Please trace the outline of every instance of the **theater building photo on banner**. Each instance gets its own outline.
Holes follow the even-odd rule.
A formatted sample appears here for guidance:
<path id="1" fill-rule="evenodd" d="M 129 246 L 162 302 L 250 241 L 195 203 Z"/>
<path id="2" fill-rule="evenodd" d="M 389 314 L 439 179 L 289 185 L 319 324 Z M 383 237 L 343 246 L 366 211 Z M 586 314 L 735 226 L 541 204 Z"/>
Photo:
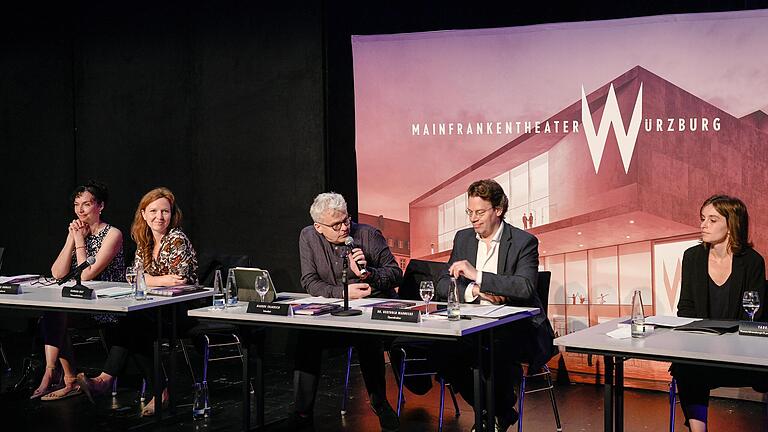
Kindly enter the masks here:
<path id="1" fill-rule="evenodd" d="M 456 85 L 456 77 L 444 70 L 428 70 L 400 86 L 424 84 L 438 100 L 423 96 L 424 109 L 407 114 L 391 109 L 392 125 L 379 140 L 394 140 L 396 128 L 404 142 L 387 147 L 394 157 L 405 151 L 421 162 L 430 161 L 436 169 L 403 174 L 411 184 L 394 180 L 376 188 L 361 181 L 361 192 L 386 196 L 408 190 L 412 198 L 395 209 L 390 201 L 360 203 L 361 213 L 401 214 L 409 229 L 409 259 L 448 261 L 456 231 L 471 227 L 467 214 L 467 186 L 476 179 L 491 178 L 501 184 L 511 203 L 505 221 L 539 238 L 540 270 L 551 271 L 548 314 L 557 335 L 564 335 L 631 313 L 633 291 L 640 290 L 647 315 L 675 315 L 679 295 L 683 251 L 701 241 L 699 211 L 701 203 L 716 192 L 739 196 L 748 206 L 751 218 L 750 237 L 758 253 L 768 252 L 768 212 L 763 198 L 768 191 L 768 115 L 766 94 L 748 94 L 751 85 L 762 89 L 766 84 L 754 78 L 741 90 L 719 82 L 701 83 L 699 78 L 681 82 L 675 78 L 689 72 L 666 67 L 664 62 L 681 53 L 647 52 L 648 64 L 640 63 L 618 70 L 620 62 L 604 59 L 618 51 L 606 50 L 601 60 L 617 74 L 589 87 L 578 80 L 579 73 L 545 71 L 563 81 L 556 84 L 542 79 L 533 90 L 521 89 L 515 80 L 522 72 L 495 79 L 499 66 L 488 62 L 492 82 L 506 82 L 508 93 L 547 94 L 551 86 L 569 89 L 560 106 L 550 106 L 550 114 L 537 116 L 536 101 L 525 101 L 536 113 L 504 116 L 504 97 L 445 108 L 451 97 L 437 94 L 441 83 Z M 532 40 L 538 29 L 527 32 L 455 32 L 430 46 L 456 49 L 450 52 L 483 58 L 471 51 L 473 39 L 497 41 L 496 49 Z M 663 388 L 669 383 L 668 363 L 628 360 L 624 372 L 641 387 Z M 550 363 L 563 362 L 572 380 L 594 381 L 594 374 L 602 374 L 601 359 L 567 352 Z M 690 39 L 688 32 L 697 34 L 712 24 L 667 22 L 662 18 L 636 20 L 646 30 L 674 29 L 662 35 L 669 41 Z M 387 40 L 390 50 L 397 46 L 411 62 L 437 34 L 416 36 L 400 35 Z M 727 59 L 768 68 L 768 59 L 755 59 L 748 43 L 733 47 Z M 577 33 L 586 46 L 608 33 L 604 27 L 579 24 Z M 361 84 L 359 94 L 382 94 L 380 81 L 369 86 Z M 358 101 L 358 122 L 365 124 L 367 108 Z M 379 39 L 358 41 L 359 49 L 384 43 Z M 754 23 L 740 16 L 726 22 L 725 26 Z M 768 41 L 768 32 L 759 29 L 751 42 Z M 627 43 L 631 35 L 616 35 L 615 44 Z M 495 114 L 491 117 L 467 114 L 473 109 Z M 358 131 L 358 146 L 366 148 L 367 138 Z M 358 151 L 359 164 L 372 156 Z M 485 148 L 484 154 L 471 154 L 469 149 Z M 563 38 L 572 33 L 563 27 Z M 556 61 L 541 54 L 542 61 Z M 420 115 L 422 121 L 406 121 Z M 685 56 L 706 56 L 701 52 Z M 600 70 L 599 62 L 591 70 Z"/>

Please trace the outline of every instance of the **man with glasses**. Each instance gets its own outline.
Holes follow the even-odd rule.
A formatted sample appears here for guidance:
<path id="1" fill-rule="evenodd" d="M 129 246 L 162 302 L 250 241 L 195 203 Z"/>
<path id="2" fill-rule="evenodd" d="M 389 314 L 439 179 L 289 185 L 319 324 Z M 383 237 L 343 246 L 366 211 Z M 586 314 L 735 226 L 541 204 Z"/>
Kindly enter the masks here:
<path id="1" fill-rule="evenodd" d="M 314 223 L 301 231 L 299 242 L 302 287 L 311 295 L 334 298 L 343 298 L 342 274 L 345 258 L 347 262 L 349 298 L 380 297 L 391 298 L 398 297 L 395 288 L 402 282 L 402 273 L 381 232 L 372 226 L 352 222 L 348 214 L 346 201 L 339 193 L 319 193 L 310 208 L 310 214 Z M 383 431 L 399 431 L 399 420 L 386 398 L 383 351 L 380 338 L 302 331 L 298 336 L 294 375 L 295 411 L 291 421 L 293 428 L 311 427 L 314 403 L 317 389 L 323 348 L 356 346 L 361 370 L 369 395 L 371 405 L 379 419 Z M 345 245 L 345 240 L 351 236 L 354 241 L 352 249 Z"/>
<path id="2" fill-rule="evenodd" d="M 538 240 L 532 235 L 505 222 L 504 218 L 508 208 L 508 199 L 501 186 L 493 180 L 487 179 L 473 182 L 467 190 L 468 200 L 467 214 L 473 227 L 456 232 L 447 272 L 440 276 L 437 288 L 439 299 L 446 299 L 451 276 L 456 278 L 461 300 L 467 303 L 494 304 L 542 308 L 542 303 L 537 294 L 536 287 L 538 268 Z M 514 408 L 516 400 L 513 384 L 521 375 L 520 362 L 528 362 L 534 367 L 543 365 L 552 355 L 553 332 L 546 315 L 542 313 L 532 318 L 511 323 L 496 331 L 494 344 L 496 357 L 495 403 L 497 415 L 496 430 L 504 431 L 518 420 L 518 415 Z M 460 343 L 438 345 L 438 365 L 444 375 L 470 404 L 474 402 L 472 371 L 474 352 L 471 346 Z"/>

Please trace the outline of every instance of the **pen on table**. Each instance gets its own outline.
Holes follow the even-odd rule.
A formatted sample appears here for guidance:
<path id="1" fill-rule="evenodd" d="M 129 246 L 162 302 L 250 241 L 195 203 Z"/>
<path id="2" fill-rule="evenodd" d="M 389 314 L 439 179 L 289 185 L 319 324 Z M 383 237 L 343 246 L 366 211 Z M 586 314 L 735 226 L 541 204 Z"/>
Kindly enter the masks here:
<path id="1" fill-rule="evenodd" d="M 470 317 L 472 316 L 465 315 L 460 315 L 460 319 L 469 320 L 473 319 Z"/>

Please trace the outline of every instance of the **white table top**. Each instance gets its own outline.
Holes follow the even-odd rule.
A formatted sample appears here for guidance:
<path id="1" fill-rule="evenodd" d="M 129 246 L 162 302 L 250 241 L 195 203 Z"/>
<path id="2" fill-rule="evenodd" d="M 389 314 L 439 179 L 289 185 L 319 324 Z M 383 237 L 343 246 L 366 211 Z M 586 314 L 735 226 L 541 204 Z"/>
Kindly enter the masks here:
<path id="1" fill-rule="evenodd" d="M 555 345 L 565 347 L 567 351 L 665 361 L 673 361 L 702 364 L 727 364 L 751 369 L 768 367 L 768 337 L 763 337 L 738 335 L 737 333 L 718 335 L 674 331 L 657 327 L 653 333 L 643 338 L 614 339 L 605 334 L 618 328 L 618 323 L 627 321 L 629 317 L 623 317 L 560 337 L 554 340 Z"/>
<path id="2" fill-rule="evenodd" d="M 48 286 L 21 284 L 23 294 L 0 294 L 0 307 L 18 306 L 42 309 L 72 310 L 74 312 L 107 312 L 124 313 L 182 302 L 212 296 L 212 289 L 173 297 L 165 297 L 148 295 L 148 300 L 138 301 L 130 297 L 110 298 L 98 298 L 94 300 L 61 297 L 62 286 L 56 285 Z M 129 287 L 126 282 L 101 282 L 89 281 L 82 284 L 96 290 L 97 294 L 102 289 L 113 287 Z M 75 282 L 71 282 L 63 286 L 72 286 Z"/>
<path id="3" fill-rule="evenodd" d="M 363 311 L 362 315 L 347 317 L 339 317 L 328 314 L 316 316 L 297 315 L 293 316 L 279 316 L 263 314 L 247 313 L 247 303 L 241 302 L 236 307 L 232 307 L 222 310 L 215 310 L 209 307 L 189 310 L 188 315 L 199 318 L 244 323 L 261 323 L 265 325 L 292 326 L 314 328 L 335 329 L 341 331 L 363 330 L 367 332 L 376 332 L 389 333 L 407 336 L 438 338 L 457 338 L 533 316 L 539 313 L 539 308 L 515 308 L 515 313 L 499 319 L 491 319 L 474 317 L 469 320 L 448 321 L 446 317 L 431 317 L 418 323 L 414 323 L 371 319 L 371 308 L 363 307 L 354 307 Z M 475 306 L 462 304 L 462 310 Z M 280 293 L 281 297 L 290 293 Z M 303 297 L 300 293 L 297 297 Z M 377 299 L 383 301 L 387 299 Z"/>

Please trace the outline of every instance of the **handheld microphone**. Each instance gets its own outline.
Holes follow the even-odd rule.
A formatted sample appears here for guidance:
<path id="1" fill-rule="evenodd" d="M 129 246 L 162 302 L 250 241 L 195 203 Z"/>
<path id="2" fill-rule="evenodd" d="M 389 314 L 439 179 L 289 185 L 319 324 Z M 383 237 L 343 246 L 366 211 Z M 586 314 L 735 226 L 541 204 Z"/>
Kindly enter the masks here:
<path id="1" fill-rule="evenodd" d="M 368 273 L 366 266 L 362 261 L 356 261 L 356 263 L 360 271 L 360 277 L 365 278 Z M 355 248 L 354 240 L 352 236 L 348 236 L 345 240 L 345 245 L 351 249 Z"/>
<path id="2" fill-rule="evenodd" d="M 58 280 L 58 285 L 61 285 L 74 278 L 84 271 L 88 267 L 92 265 L 96 262 L 95 257 L 89 256 L 85 261 L 70 271 L 66 276 Z"/>

